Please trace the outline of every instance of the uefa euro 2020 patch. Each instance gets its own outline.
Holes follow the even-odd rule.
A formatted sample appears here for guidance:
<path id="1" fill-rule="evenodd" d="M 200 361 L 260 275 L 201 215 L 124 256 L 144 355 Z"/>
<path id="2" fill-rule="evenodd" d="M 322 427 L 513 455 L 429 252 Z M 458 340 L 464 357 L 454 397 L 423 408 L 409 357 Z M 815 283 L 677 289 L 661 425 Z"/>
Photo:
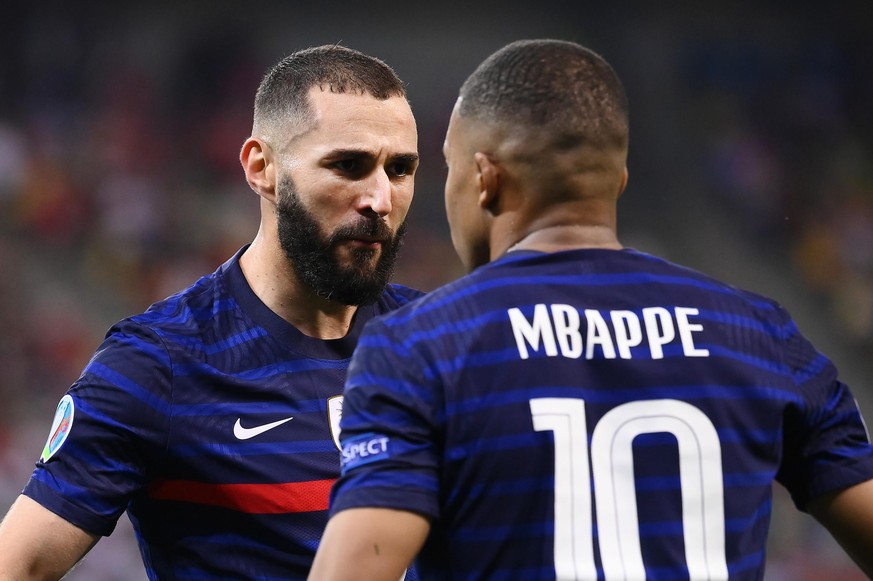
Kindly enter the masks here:
<path id="1" fill-rule="evenodd" d="M 57 408 L 49 435 L 40 459 L 41 462 L 46 462 L 57 452 L 67 438 L 73 425 L 75 407 L 71 395 L 65 395 L 61 400 Z"/>
<path id="2" fill-rule="evenodd" d="M 342 468 L 343 472 L 368 463 L 384 459 L 390 457 L 389 450 L 389 445 L 390 439 L 384 435 L 372 433 L 368 433 L 349 439 L 343 443 L 341 458 Z"/>

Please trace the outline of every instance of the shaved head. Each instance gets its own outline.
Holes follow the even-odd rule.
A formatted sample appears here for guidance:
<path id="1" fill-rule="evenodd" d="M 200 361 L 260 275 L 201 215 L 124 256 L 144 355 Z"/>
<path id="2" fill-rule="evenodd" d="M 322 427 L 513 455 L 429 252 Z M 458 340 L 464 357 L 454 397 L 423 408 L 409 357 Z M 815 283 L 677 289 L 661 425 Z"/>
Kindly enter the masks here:
<path id="1" fill-rule="evenodd" d="M 253 134 L 267 138 L 274 132 L 287 130 L 289 125 L 305 128 L 312 120 L 312 108 L 309 102 L 309 91 L 314 87 L 333 93 L 368 94 L 380 100 L 398 96 L 406 98 L 405 86 L 393 69 L 381 60 L 352 49 L 337 45 L 326 45 L 298 51 L 284 58 L 265 75 L 255 96 Z"/>
<path id="2" fill-rule="evenodd" d="M 490 56 L 472 73 L 461 88 L 459 113 L 462 117 L 490 124 L 510 124 L 513 128 L 549 135 L 551 143 L 558 149 L 567 149 L 582 145 L 606 149 L 613 148 L 626 149 L 628 140 L 628 105 L 623 86 L 611 66 L 595 52 L 572 42 L 553 40 L 525 40 L 511 43 Z"/>

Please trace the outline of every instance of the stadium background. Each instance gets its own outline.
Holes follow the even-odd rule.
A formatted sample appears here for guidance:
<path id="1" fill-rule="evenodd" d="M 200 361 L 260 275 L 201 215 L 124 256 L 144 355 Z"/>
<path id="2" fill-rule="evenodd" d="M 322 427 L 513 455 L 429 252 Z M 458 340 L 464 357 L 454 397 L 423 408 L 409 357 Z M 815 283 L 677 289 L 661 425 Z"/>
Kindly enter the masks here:
<path id="1" fill-rule="evenodd" d="M 392 3 L 292 2 L 63 3 L 9 3 L 0 9 L 0 454 L 0 512 L 4 512 L 19 491 L 43 445 L 57 401 L 89 357 L 109 325 L 211 271 L 256 233 L 258 203 L 244 182 L 236 154 L 250 130 L 252 95 L 265 69 L 289 51 L 335 41 L 385 59 L 406 80 L 419 127 L 422 165 L 396 280 L 427 290 L 463 274 L 448 237 L 442 202 L 444 129 L 460 83 L 485 56 L 512 39 L 550 37 L 579 41 L 604 55 L 623 77 L 631 102 L 630 184 L 620 204 L 620 238 L 627 245 L 675 259 L 746 288 L 774 296 L 789 308 L 806 334 L 840 366 L 868 418 L 873 416 L 873 12 L 869 1 L 771 3 L 765 2 L 537 2 Z M 767 580 L 861 579 L 824 532 L 777 491 Z M 125 516 L 113 536 L 99 544 L 68 579 L 98 581 L 145 579 Z"/>

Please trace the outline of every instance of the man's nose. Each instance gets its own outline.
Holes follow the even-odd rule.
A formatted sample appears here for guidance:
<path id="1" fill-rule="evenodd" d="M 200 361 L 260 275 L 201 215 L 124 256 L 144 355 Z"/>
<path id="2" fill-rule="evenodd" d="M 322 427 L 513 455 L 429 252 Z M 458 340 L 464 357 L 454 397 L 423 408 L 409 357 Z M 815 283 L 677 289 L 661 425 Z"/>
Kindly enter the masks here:
<path id="1" fill-rule="evenodd" d="M 372 174 L 365 185 L 366 189 L 362 196 L 360 203 L 360 210 L 365 211 L 369 210 L 375 213 L 381 217 L 388 215 L 392 208 L 392 185 L 388 175 L 381 167 Z"/>

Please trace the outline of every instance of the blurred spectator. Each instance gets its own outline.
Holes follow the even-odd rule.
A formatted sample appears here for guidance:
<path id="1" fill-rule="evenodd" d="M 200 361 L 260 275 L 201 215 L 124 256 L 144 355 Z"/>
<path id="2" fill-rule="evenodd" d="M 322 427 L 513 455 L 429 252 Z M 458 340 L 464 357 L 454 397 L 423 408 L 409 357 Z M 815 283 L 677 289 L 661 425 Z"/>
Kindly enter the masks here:
<path id="1" fill-rule="evenodd" d="M 873 352 L 873 125 L 868 104 L 873 101 L 873 84 L 869 80 L 873 65 L 869 58 L 873 47 L 869 34 L 846 23 L 845 30 L 820 28 L 808 35 L 789 29 L 798 24 L 797 18 L 768 21 L 767 35 L 749 35 L 740 27 L 730 35 L 721 28 L 716 40 L 699 30 L 686 44 L 685 96 L 687 109 L 693 112 L 691 141 L 703 145 L 704 177 L 707 189 L 722 196 L 734 220 L 761 244 L 785 246 L 798 279 L 816 294 L 835 325 L 860 354 Z"/>

